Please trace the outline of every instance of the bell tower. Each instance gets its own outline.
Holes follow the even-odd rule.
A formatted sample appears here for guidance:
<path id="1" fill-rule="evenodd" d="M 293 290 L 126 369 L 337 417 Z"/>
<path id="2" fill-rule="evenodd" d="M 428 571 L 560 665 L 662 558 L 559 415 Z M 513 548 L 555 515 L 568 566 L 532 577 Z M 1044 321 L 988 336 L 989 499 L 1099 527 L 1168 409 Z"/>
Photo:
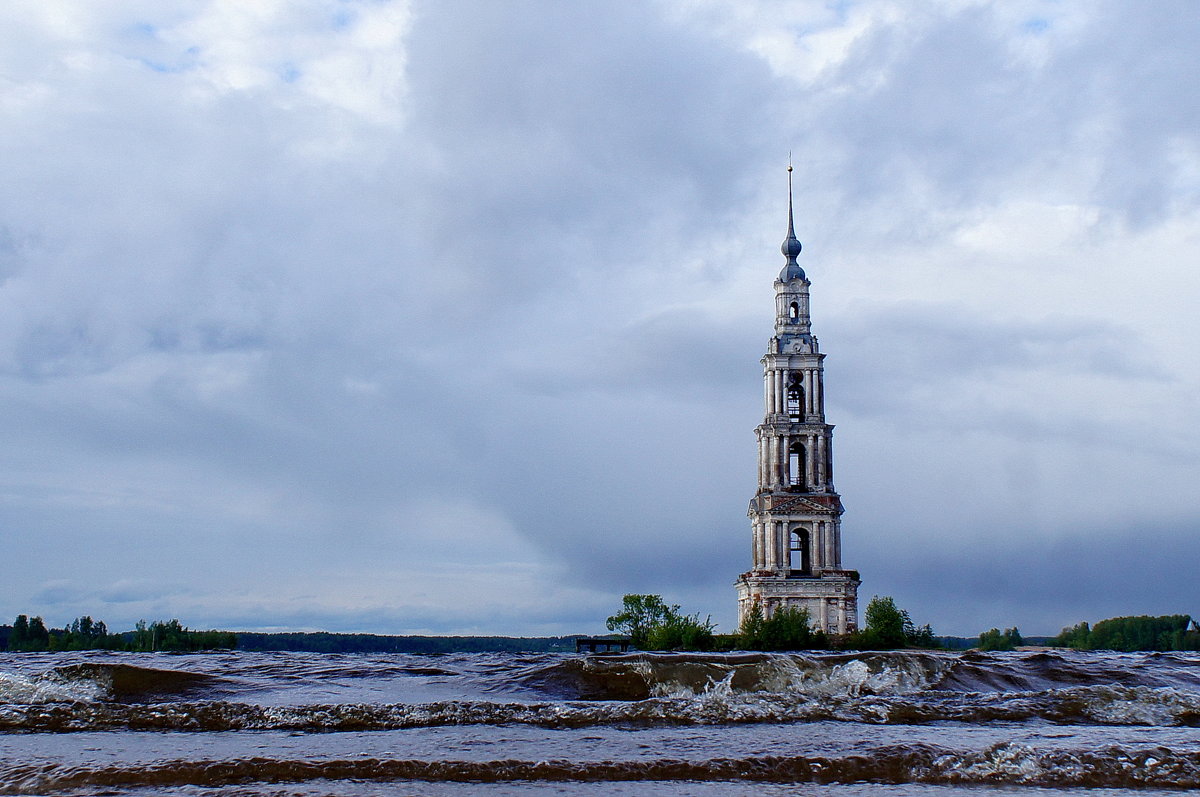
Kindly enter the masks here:
<path id="1" fill-rule="evenodd" d="M 791 179 L 792 166 L 788 165 L 789 203 L 787 236 L 780 249 L 787 261 L 774 284 L 776 312 L 774 334 L 761 361 L 764 367 L 765 416 L 755 431 L 758 442 L 758 489 L 750 503 L 752 568 L 737 579 L 739 625 L 757 602 L 768 618 L 780 607 L 807 609 L 813 627 L 834 635 L 857 631 L 857 589 L 860 583 L 858 572 L 842 568 L 840 519 L 844 509 L 833 484 L 832 426 L 824 421 L 823 355 L 811 330 L 809 311 L 809 281 L 797 260 L 802 247 L 794 232 Z"/>

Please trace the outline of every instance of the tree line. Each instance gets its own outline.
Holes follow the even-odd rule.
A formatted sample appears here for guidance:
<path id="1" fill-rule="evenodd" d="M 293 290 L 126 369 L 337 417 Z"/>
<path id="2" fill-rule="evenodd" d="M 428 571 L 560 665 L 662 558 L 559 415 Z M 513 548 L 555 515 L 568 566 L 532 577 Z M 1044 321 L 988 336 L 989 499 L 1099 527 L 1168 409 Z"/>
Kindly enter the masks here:
<path id="1" fill-rule="evenodd" d="M 930 625 L 917 626 L 891 597 L 874 596 L 865 610 L 863 629 L 845 636 L 830 636 L 812 627 L 811 615 L 803 608 L 781 607 L 767 617 L 761 606 L 756 603 L 735 634 L 717 634 L 712 619 L 682 612 L 678 605 L 667 604 L 660 595 L 625 594 L 621 611 L 607 619 L 607 629 L 629 635 L 632 646 L 645 651 L 685 650 L 700 651 L 746 650 L 771 651 L 843 649 L 848 650 L 872 650 L 910 648 L 972 647 L 971 638 L 935 637 Z M 1065 629 L 1056 637 L 1024 638 L 1018 628 L 990 629 L 980 634 L 976 647 L 985 651 L 1006 651 L 1031 643 L 1083 650 L 1144 651 L 1200 651 L 1200 631 L 1189 615 L 1113 617 L 1090 626 L 1086 621 Z"/>
<path id="2" fill-rule="evenodd" d="M 19 652 L 89 650 L 189 652 L 214 649 L 281 650 L 324 652 L 389 652 L 422 653 L 494 651 L 520 652 L 563 651 L 573 649 L 573 636 L 536 638 L 494 637 L 401 636 L 367 634 L 299 633 L 263 634 L 189 630 L 177 620 L 138 622 L 133 631 L 110 633 L 105 623 L 84 615 L 61 628 L 49 628 L 41 617 L 19 614 L 11 626 L 0 625 L 0 650 Z M 864 627 L 855 634 L 832 637 L 814 628 L 806 610 L 784 607 L 766 617 L 760 605 L 754 605 L 736 634 L 717 634 L 711 619 L 683 613 L 678 605 L 667 604 L 660 595 L 624 595 L 622 610 L 607 619 L 608 630 L 628 633 L 634 646 L 642 650 L 689 650 L 702 651 L 745 650 L 778 651 L 792 650 L 932 648 L 948 646 L 961 649 L 971 646 L 971 639 L 935 637 L 929 624 L 917 626 L 891 597 L 873 597 L 865 610 Z M 1200 651 L 1200 633 L 1189 615 L 1119 617 L 1065 628 L 1056 638 L 1023 638 L 1018 628 L 990 629 L 980 635 L 977 646 L 983 650 L 1011 650 L 1028 642 L 1084 650 L 1145 651 Z"/>
<path id="3" fill-rule="evenodd" d="M 294 632 L 272 633 L 240 632 L 237 645 L 240 650 L 263 651 L 298 651 L 332 653 L 348 653 L 371 652 L 398 653 L 534 652 L 553 652 L 574 651 L 574 637 L 414 636 L 317 632 Z"/>
<path id="4" fill-rule="evenodd" d="M 623 597 L 622 610 L 607 619 L 607 629 L 628 634 L 633 646 L 646 651 L 677 650 L 711 651 L 734 650 L 775 651 L 837 649 L 893 649 L 907 647 L 937 647 L 930 625 L 917 626 L 906 611 L 899 608 L 891 597 L 874 597 L 866 608 L 864 629 L 856 633 L 842 636 L 831 636 L 818 629 L 813 629 L 811 616 L 805 608 L 779 607 L 768 618 L 759 603 L 754 604 L 736 634 L 714 634 L 715 626 L 710 617 L 701 620 L 699 614 L 683 614 L 678 605 L 667 604 L 660 595 L 628 594 Z"/>
<path id="5" fill-rule="evenodd" d="M 1119 617 L 1103 620 L 1090 627 L 1086 621 L 1065 629 L 1050 643 L 1056 646 L 1084 650 L 1109 650 L 1126 652 L 1141 651 L 1200 651 L 1200 634 L 1189 615 L 1170 615 L 1166 616 L 1141 616 Z"/>
<path id="6" fill-rule="evenodd" d="M 40 616 L 29 617 L 20 613 L 11 626 L 0 626 L 0 649 L 15 652 L 102 650 L 145 652 L 161 651 L 172 652 L 188 652 L 217 649 L 231 649 L 237 647 L 237 635 L 231 632 L 217 631 L 197 631 L 186 628 L 177 619 L 150 622 L 140 620 L 133 631 L 110 634 L 104 621 L 96 621 L 89 616 L 81 616 L 62 628 L 49 628 Z"/>

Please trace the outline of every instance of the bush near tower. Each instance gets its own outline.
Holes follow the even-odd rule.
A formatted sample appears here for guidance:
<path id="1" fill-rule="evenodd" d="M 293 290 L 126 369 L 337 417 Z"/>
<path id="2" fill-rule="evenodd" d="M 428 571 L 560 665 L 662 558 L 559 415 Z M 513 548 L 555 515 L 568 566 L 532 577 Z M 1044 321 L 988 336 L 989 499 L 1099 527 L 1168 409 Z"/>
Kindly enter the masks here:
<path id="1" fill-rule="evenodd" d="M 912 621 L 907 611 L 898 608 L 890 596 L 874 596 L 868 605 L 865 614 L 866 628 L 854 636 L 853 647 L 864 649 L 890 649 L 908 647 L 935 647 L 932 628 L 929 624 L 918 627 Z"/>
<path id="2" fill-rule="evenodd" d="M 761 605 L 756 602 L 752 607 L 737 636 L 737 647 L 747 650 L 766 651 L 780 651 L 824 649 L 829 647 L 828 638 L 819 631 L 812 631 L 810 614 L 806 609 L 787 607 L 778 608 L 769 619 L 764 617 Z"/>
<path id="3" fill-rule="evenodd" d="M 831 639 L 819 631 L 813 631 L 809 613 L 803 609 L 785 607 L 776 610 L 769 619 L 764 619 L 761 607 L 756 603 L 752 608 L 738 635 L 739 647 L 749 650 L 773 651 L 826 649 L 832 646 L 842 649 L 895 649 L 909 647 L 935 647 L 932 629 L 928 624 L 918 627 L 912 621 L 907 611 L 898 608 L 892 597 L 874 596 L 865 611 L 866 628 L 857 633 Z"/>
<path id="4" fill-rule="evenodd" d="M 633 646 L 642 650 L 689 650 L 706 651 L 714 648 L 713 624 L 710 617 L 700 621 L 700 614 L 686 615 L 680 614 L 680 605 L 667 605 L 660 595 L 628 594 L 623 597 L 623 607 L 621 612 L 608 618 L 606 627 L 611 631 L 620 631 L 629 635 Z"/>

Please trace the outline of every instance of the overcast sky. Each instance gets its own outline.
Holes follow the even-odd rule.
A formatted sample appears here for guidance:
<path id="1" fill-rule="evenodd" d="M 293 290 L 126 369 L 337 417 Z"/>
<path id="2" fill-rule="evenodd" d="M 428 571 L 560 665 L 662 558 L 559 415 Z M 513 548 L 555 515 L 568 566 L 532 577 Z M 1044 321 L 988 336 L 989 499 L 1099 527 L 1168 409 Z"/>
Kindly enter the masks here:
<path id="1" fill-rule="evenodd" d="M 503 634 L 599 633 L 625 592 L 659 593 L 734 630 L 736 575 L 748 568 L 763 354 L 773 326 L 773 280 L 783 263 L 788 151 L 796 167 L 796 223 L 826 365 L 827 417 L 835 429 L 836 485 L 844 500 L 844 565 L 862 571 L 861 602 L 886 594 L 936 632 L 969 635 L 996 625 L 1038 634 L 1118 614 L 1200 613 L 1196 590 L 1200 545 L 1200 15 L 1195 2 L 663 0 L 659 2 L 439 2 L 416 0 L 8 0 L 0 17 L 0 621 L 28 611 L 58 626 L 85 612 L 123 629 L 138 619 L 178 617 L 190 627 Z"/>

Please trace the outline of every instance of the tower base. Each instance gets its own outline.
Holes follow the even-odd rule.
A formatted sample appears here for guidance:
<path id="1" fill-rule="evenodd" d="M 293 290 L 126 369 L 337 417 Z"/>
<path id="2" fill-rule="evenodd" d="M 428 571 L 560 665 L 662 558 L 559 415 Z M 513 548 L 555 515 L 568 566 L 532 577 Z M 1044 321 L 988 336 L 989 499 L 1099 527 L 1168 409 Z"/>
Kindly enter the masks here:
<path id="1" fill-rule="evenodd" d="M 756 602 L 761 606 L 764 618 L 770 618 L 778 608 L 784 607 L 807 610 L 814 629 L 830 634 L 844 635 L 857 632 L 857 590 L 860 582 L 857 571 L 843 570 L 827 570 L 815 575 L 800 575 L 792 571 L 752 571 L 742 574 L 735 583 L 738 595 L 739 628 L 743 623 Z"/>

